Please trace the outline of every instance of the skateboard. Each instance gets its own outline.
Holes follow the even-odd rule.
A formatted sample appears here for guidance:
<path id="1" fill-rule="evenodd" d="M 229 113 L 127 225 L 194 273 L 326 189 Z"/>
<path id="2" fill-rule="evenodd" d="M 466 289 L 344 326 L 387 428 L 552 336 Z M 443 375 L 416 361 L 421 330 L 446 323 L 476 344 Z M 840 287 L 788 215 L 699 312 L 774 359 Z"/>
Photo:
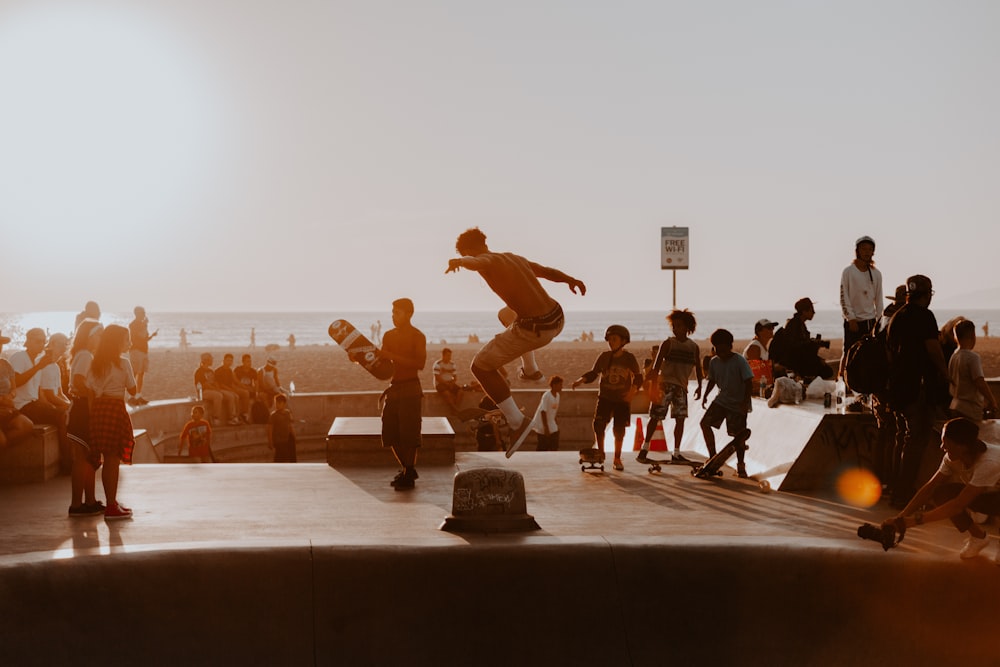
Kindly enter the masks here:
<path id="1" fill-rule="evenodd" d="M 702 479 L 707 479 L 716 476 L 722 476 L 722 468 L 735 452 L 738 444 L 745 447 L 751 433 L 750 429 L 745 429 L 742 433 L 731 441 L 720 451 L 714 456 L 708 459 L 703 465 L 699 465 L 692 468 L 691 474 L 696 477 Z"/>
<path id="2" fill-rule="evenodd" d="M 673 458 L 669 459 L 658 459 L 646 458 L 649 473 L 662 472 L 662 465 L 685 465 L 693 467 L 702 465 L 702 463 L 694 460 L 689 459 L 679 454 L 675 454 Z"/>
<path id="3" fill-rule="evenodd" d="M 335 320 L 329 325 L 328 334 L 340 347 L 346 351 L 350 360 L 358 364 L 376 378 L 382 380 L 391 380 L 394 368 L 392 361 L 381 357 L 379 349 L 355 327 L 349 322 L 345 320 Z"/>
<path id="4" fill-rule="evenodd" d="M 588 449 L 580 450 L 579 455 L 579 464 L 581 464 L 581 471 L 593 470 L 592 469 L 604 471 L 604 463 L 606 456 L 604 450 L 594 449 Z"/>

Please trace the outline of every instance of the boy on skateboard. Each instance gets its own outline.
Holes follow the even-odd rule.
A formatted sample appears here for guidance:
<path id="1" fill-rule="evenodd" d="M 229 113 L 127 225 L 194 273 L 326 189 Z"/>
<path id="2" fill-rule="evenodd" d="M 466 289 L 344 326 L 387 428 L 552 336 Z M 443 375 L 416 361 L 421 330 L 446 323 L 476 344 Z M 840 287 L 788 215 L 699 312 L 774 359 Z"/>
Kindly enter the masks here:
<path id="1" fill-rule="evenodd" d="M 747 415 L 751 408 L 753 372 L 745 358 L 733 351 L 734 336 L 726 329 L 716 329 L 710 338 L 715 354 L 710 360 L 708 372 L 708 383 L 702 402 L 703 408 L 714 387 L 718 386 L 719 392 L 702 417 L 700 424 L 710 458 L 716 455 L 714 428 L 719 428 L 725 420 L 728 435 L 732 436 L 738 463 L 737 470 L 739 477 L 746 478 L 747 474 L 744 461 L 746 441 L 749 437 L 747 426 Z"/>
<path id="2" fill-rule="evenodd" d="M 687 310 L 674 310 L 667 317 L 673 334 L 660 345 L 652 365 L 645 378 L 649 388 L 650 405 L 649 420 L 644 441 L 636 460 L 641 463 L 649 463 L 647 456 L 654 433 L 659 423 L 666 419 L 669 408 L 675 421 L 674 434 L 674 458 L 679 460 L 685 421 L 688 415 L 687 387 L 692 368 L 696 370 L 698 385 L 694 395 L 695 400 L 701 399 L 703 375 L 699 362 L 700 348 L 689 336 L 696 329 L 696 320 L 693 314 Z"/>
<path id="3" fill-rule="evenodd" d="M 508 385 L 499 371 L 502 366 L 548 344 L 560 333 L 564 325 L 562 307 L 542 287 L 539 278 L 567 284 L 572 292 L 583 295 L 587 292 L 584 283 L 558 270 L 538 264 L 516 254 L 492 252 L 487 246 L 485 234 L 476 227 L 459 234 L 455 247 L 460 257 L 449 260 L 446 274 L 464 269 L 477 272 L 517 317 L 513 322 L 484 346 L 473 359 L 471 371 L 488 395 L 503 413 L 509 429 L 509 440 L 506 452 L 508 458 L 520 447 L 528 433 L 531 421 L 514 402 Z"/>
<path id="4" fill-rule="evenodd" d="M 621 455 L 624 438 L 631 416 L 630 404 L 632 397 L 642 384 L 642 374 L 637 359 L 623 347 L 630 342 L 630 333 L 626 327 L 617 324 L 609 326 L 604 337 L 611 349 L 600 354 L 592 369 L 573 382 L 572 390 L 581 384 L 593 382 L 599 375 L 601 379 L 593 425 L 596 440 L 595 445 L 598 451 L 603 451 L 603 443 L 607 425 L 613 418 L 613 431 L 615 447 L 613 465 L 615 470 L 623 470 Z"/>

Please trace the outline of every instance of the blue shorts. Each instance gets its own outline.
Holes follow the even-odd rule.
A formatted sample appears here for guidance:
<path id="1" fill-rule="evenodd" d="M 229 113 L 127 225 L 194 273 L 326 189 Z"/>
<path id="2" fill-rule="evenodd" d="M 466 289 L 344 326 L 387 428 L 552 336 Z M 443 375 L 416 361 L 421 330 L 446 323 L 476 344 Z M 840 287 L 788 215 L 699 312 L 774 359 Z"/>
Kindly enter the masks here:
<path id="1" fill-rule="evenodd" d="M 710 427 L 716 429 L 720 427 L 725 420 L 727 428 L 727 434 L 734 437 L 742 433 L 747 428 L 747 413 L 741 409 L 734 410 L 720 405 L 717 401 L 713 401 L 704 414 L 701 420 L 701 425 Z"/>

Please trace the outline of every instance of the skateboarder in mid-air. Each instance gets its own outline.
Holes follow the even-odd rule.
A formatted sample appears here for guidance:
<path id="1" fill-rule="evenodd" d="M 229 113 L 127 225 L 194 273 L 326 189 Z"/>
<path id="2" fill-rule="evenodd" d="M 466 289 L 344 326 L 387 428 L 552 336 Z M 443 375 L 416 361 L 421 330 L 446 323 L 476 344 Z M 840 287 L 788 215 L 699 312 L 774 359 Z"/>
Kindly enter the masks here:
<path id="1" fill-rule="evenodd" d="M 728 435 L 732 436 L 738 463 L 737 469 L 739 477 L 746 478 L 747 474 L 744 461 L 746 442 L 749 436 L 747 425 L 747 415 L 751 408 L 751 402 L 753 374 L 746 359 L 733 351 L 734 336 L 728 330 L 718 329 L 712 333 L 710 340 L 715 351 L 708 368 L 708 383 L 701 403 L 704 408 L 708 396 L 716 385 L 720 392 L 705 412 L 700 423 L 710 458 L 716 456 L 714 429 L 720 427 L 725 420 Z"/>
<path id="2" fill-rule="evenodd" d="M 565 323 L 561 305 L 545 291 L 538 279 L 566 283 L 572 292 L 583 295 L 587 292 L 584 283 L 558 270 L 540 265 L 516 254 L 492 252 L 487 246 L 485 234 L 475 227 L 460 234 L 455 244 L 460 257 L 449 260 L 446 274 L 464 269 L 478 272 L 490 287 L 516 316 L 513 322 L 484 346 L 473 359 L 471 370 L 487 394 L 503 413 L 510 431 L 506 454 L 508 458 L 522 445 L 532 420 L 524 415 L 511 396 L 510 389 L 499 370 L 504 365 L 551 342 L 561 331 Z"/>

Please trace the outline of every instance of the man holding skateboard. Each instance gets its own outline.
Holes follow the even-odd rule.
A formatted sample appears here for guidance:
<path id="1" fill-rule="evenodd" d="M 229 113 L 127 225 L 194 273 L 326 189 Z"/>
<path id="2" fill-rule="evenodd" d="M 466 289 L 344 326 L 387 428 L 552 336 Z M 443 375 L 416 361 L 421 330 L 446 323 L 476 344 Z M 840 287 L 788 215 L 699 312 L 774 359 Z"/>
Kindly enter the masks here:
<path id="1" fill-rule="evenodd" d="M 506 456 L 510 457 L 522 444 L 529 430 L 531 420 L 524 415 L 511 396 L 510 390 L 499 369 L 508 363 L 551 342 L 561 331 L 564 325 L 564 318 L 561 306 L 544 289 L 538 279 L 542 278 L 554 282 L 566 283 L 572 292 L 585 295 L 587 289 L 584 283 L 558 270 L 538 264 L 516 254 L 491 252 L 487 246 L 485 234 L 476 227 L 459 234 L 455 248 L 461 257 L 449 260 L 446 273 L 455 272 L 462 268 L 478 272 L 490 287 L 516 315 L 516 319 L 503 331 L 486 344 L 473 359 L 471 370 L 487 394 L 503 413 L 510 431 Z"/>
<path id="2" fill-rule="evenodd" d="M 390 483 L 397 491 L 413 489 L 418 475 L 415 469 L 417 451 L 421 443 L 422 402 L 423 394 L 418 374 L 426 365 L 426 336 L 410 323 L 415 309 L 412 301 L 406 297 L 394 301 L 392 305 L 392 319 L 394 327 L 384 334 L 381 357 L 393 362 L 393 371 L 389 387 L 384 394 L 385 399 L 381 414 L 382 424 L 381 438 L 383 446 L 391 448 L 402 469 Z"/>

